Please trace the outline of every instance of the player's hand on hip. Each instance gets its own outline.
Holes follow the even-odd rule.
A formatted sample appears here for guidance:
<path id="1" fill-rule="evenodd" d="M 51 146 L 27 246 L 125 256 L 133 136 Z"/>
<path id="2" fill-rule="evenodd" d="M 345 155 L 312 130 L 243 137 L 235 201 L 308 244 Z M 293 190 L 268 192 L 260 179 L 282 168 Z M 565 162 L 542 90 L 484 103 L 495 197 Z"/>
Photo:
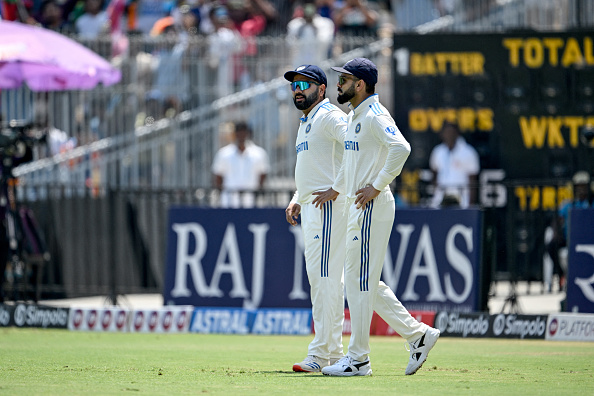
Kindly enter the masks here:
<path id="1" fill-rule="evenodd" d="M 286 218 L 287 222 L 293 226 L 297 225 L 297 219 L 299 215 L 301 210 L 301 206 L 299 204 L 295 203 L 290 203 L 292 204 L 289 204 L 285 211 L 286 215 Z"/>
<path id="2" fill-rule="evenodd" d="M 312 202 L 315 206 L 317 208 L 321 208 L 325 202 L 332 200 L 335 201 L 338 196 L 340 194 L 331 188 L 327 189 L 329 190 L 313 192 L 312 195 L 316 195 L 316 197 Z"/>
<path id="3" fill-rule="evenodd" d="M 366 204 L 375 198 L 380 194 L 380 191 L 375 189 L 372 185 L 368 185 L 356 191 L 357 199 L 356 197 L 355 204 L 357 209 L 364 208 Z"/>

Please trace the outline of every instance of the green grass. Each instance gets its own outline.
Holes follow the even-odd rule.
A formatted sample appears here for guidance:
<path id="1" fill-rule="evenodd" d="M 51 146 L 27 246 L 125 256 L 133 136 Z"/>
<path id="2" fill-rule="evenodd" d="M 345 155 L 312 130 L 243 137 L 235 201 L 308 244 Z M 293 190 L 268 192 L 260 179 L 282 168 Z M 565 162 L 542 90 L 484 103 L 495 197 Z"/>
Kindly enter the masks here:
<path id="1" fill-rule="evenodd" d="M 592 343 L 441 338 L 422 369 L 415 376 L 405 376 L 403 372 L 409 358 L 402 338 L 396 337 L 371 337 L 373 377 L 340 378 L 291 372 L 292 364 L 304 358 L 311 336 L 253 336 L 188 334 L 174 335 L 97 333 L 56 330 L 0 328 L 0 395 L 195 395 L 200 394 L 235 395 L 264 394 L 295 395 L 364 395 L 368 394 L 413 395 L 561 395 L 592 394 L 594 390 L 594 347 Z"/>

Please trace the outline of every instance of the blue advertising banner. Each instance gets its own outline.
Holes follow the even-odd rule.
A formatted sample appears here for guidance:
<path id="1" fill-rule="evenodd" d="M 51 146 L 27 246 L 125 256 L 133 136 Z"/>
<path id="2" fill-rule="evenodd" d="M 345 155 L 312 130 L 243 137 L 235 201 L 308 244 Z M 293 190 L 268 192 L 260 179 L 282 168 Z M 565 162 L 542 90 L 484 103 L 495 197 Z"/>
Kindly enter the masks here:
<path id="1" fill-rule="evenodd" d="M 205 306 L 256 308 L 262 307 L 311 308 L 309 289 L 304 260 L 302 234 L 300 227 L 292 227 L 286 222 L 284 209 L 210 209 L 187 207 L 172 207 L 169 212 L 168 243 L 164 298 L 165 304 Z"/>
<path id="2" fill-rule="evenodd" d="M 195 308 L 190 327 L 190 332 L 231 334 L 290 335 L 308 335 L 312 333 L 312 314 L 311 309 L 260 309 L 254 310 L 235 308 Z"/>
<path id="3" fill-rule="evenodd" d="M 569 238 L 568 245 L 567 306 L 567 311 L 594 313 L 594 209 L 572 209 L 570 213 L 568 231 Z"/>
<path id="4" fill-rule="evenodd" d="M 200 307 L 234 307 L 247 309 L 268 308 L 310 308 L 309 286 L 305 268 L 301 227 L 292 227 L 286 223 L 284 209 L 212 209 L 189 207 L 172 207 L 169 212 L 168 239 L 164 295 L 164 304 L 189 305 Z M 447 310 L 453 312 L 475 312 L 478 307 L 481 219 L 481 212 L 477 210 L 432 210 L 402 209 L 397 211 L 389 249 L 384 263 L 383 278 L 409 310 Z"/>
<path id="5" fill-rule="evenodd" d="M 390 250 L 386 256 L 382 276 L 383 281 L 394 290 L 396 295 L 408 310 L 429 311 L 473 312 L 478 310 L 481 242 L 481 211 L 474 209 L 452 209 L 442 210 L 420 209 L 396 210 L 394 227 L 390 241 Z"/>

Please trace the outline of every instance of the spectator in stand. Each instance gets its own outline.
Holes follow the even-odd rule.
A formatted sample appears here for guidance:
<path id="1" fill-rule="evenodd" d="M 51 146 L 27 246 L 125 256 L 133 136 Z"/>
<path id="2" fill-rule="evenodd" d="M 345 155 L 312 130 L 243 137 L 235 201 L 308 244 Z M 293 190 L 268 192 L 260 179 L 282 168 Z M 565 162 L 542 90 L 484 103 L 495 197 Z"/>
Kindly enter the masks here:
<path id="1" fill-rule="evenodd" d="M 39 19 L 43 27 L 66 35 L 74 33 L 74 29 L 63 17 L 63 11 L 61 5 L 55 0 L 46 0 L 41 5 L 39 15 Z"/>
<path id="2" fill-rule="evenodd" d="M 303 6 L 296 9 L 297 16 L 290 21 L 287 27 L 287 40 L 291 49 L 291 57 L 293 65 L 318 64 L 329 58 L 331 46 L 334 36 L 334 24 L 331 19 L 320 16 L 317 12 L 317 8 L 314 0 L 306 0 Z M 316 42 L 316 46 L 311 44 Z"/>
<path id="3" fill-rule="evenodd" d="M 240 56 L 236 54 L 235 64 L 236 68 L 235 73 L 235 78 L 239 85 L 239 89 L 245 89 L 252 85 L 253 81 L 253 77 L 256 73 L 257 59 L 252 62 L 248 58 L 255 57 L 258 53 L 258 49 L 255 37 L 263 33 L 268 23 L 277 19 L 277 12 L 273 5 L 267 0 L 226 0 L 226 4 L 230 20 L 243 39 L 244 43 L 244 49 Z"/>
<path id="4" fill-rule="evenodd" d="M 553 232 L 551 240 L 547 244 L 547 251 L 553 263 L 553 273 L 558 275 L 560 292 L 565 286 L 566 269 L 561 264 L 559 250 L 567 246 L 567 228 L 570 210 L 576 208 L 586 209 L 593 206 L 590 184 L 590 175 L 585 171 L 579 171 L 574 175 L 572 179 L 574 190 L 574 198 L 570 201 L 563 203 L 557 215 L 553 218 L 551 226 Z"/>
<path id="5" fill-rule="evenodd" d="M 189 46 L 189 37 L 198 34 L 198 19 L 196 15 L 186 4 L 179 8 L 179 22 L 176 22 L 174 17 L 169 17 L 164 24 L 162 20 L 157 21 L 151 31 L 152 35 L 164 36 L 168 39 L 160 49 L 155 53 L 156 67 L 154 82 L 152 88 L 149 92 L 147 107 L 150 115 L 157 119 L 163 116 L 171 118 L 183 110 L 190 97 L 190 77 L 186 54 Z M 175 43 L 172 47 L 166 42 Z"/>
<path id="6" fill-rule="evenodd" d="M 478 174 L 480 170 L 479 157 L 477 151 L 460 136 L 460 130 L 457 124 L 449 122 L 444 122 L 441 132 L 442 143 L 436 146 L 430 154 L 430 167 L 434 174 L 434 182 L 435 190 L 432 202 L 433 207 L 448 207 L 457 206 L 464 208 L 477 203 Z"/>
<path id="7" fill-rule="evenodd" d="M 210 19 L 214 27 L 215 31 L 208 36 L 208 65 L 215 74 L 213 81 L 216 81 L 214 93 L 213 97 L 218 98 L 231 94 L 235 91 L 235 85 L 239 77 L 237 69 L 239 68 L 237 56 L 243 49 L 243 40 L 237 31 L 235 30 L 231 21 L 226 7 L 219 6 L 210 10 Z"/>
<path id="8" fill-rule="evenodd" d="M 212 168 L 215 188 L 221 191 L 221 206 L 227 208 L 253 207 L 256 203 L 255 192 L 262 190 L 269 170 L 269 163 L 268 156 L 265 150 L 255 144 L 250 140 L 251 134 L 251 128 L 244 122 L 236 122 L 234 131 L 235 141 L 219 150 L 215 156 Z"/>
<path id="9" fill-rule="evenodd" d="M 335 7 L 334 3 L 336 2 L 333 0 L 316 0 L 315 2 L 318 9 L 318 11 L 319 15 L 328 18 L 332 18 L 332 14 Z"/>
<path id="10" fill-rule="evenodd" d="M 246 38 L 255 36 L 263 32 L 268 21 L 274 21 L 277 17 L 277 12 L 274 6 L 267 0 L 227 0 L 224 2 L 229 12 L 229 17 L 242 37 Z"/>
<path id="11" fill-rule="evenodd" d="M 32 16 L 35 10 L 35 2 L 32 0 L 0 0 L 0 20 L 2 19 L 10 21 L 17 21 L 23 23 L 34 25 L 37 25 L 37 20 Z"/>
<path id="12" fill-rule="evenodd" d="M 180 1 L 174 9 L 170 12 L 173 17 L 177 26 L 181 27 L 182 34 L 194 35 L 198 34 L 199 30 L 199 26 L 201 22 L 201 14 L 199 9 L 195 4 L 191 4 L 191 2 L 185 1 Z"/>
<path id="13" fill-rule="evenodd" d="M 371 9 L 368 5 L 366 0 L 345 0 L 342 5 L 336 5 L 333 15 L 334 22 L 337 28 L 339 34 L 347 36 L 377 36 L 377 25 L 379 16 L 377 12 Z"/>
<path id="14" fill-rule="evenodd" d="M 273 19 L 268 21 L 265 30 L 260 34 L 266 36 L 279 36 L 285 34 L 287 25 L 294 16 L 294 10 L 297 4 L 301 4 L 301 0 L 268 0 L 273 8 L 276 10 L 276 15 Z"/>
<path id="15" fill-rule="evenodd" d="M 75 24 L 76 32 L 84 39 L 95 39 L 101 35 L 109 32 L 108 14 L 104 9 L 104 0 L 84 0 L 84 13 L 76 19 Z"/>

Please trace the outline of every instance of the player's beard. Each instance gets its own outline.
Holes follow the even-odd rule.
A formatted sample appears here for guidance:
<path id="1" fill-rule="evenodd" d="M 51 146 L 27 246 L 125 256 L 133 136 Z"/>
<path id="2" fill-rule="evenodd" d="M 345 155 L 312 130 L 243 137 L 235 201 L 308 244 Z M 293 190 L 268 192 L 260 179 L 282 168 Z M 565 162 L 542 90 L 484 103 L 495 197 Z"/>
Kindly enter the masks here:
<path id="1" fill-rule="evenodd" d="M 355 95 L 355 88 L 353 83 L 350 88 L 343 92 L 338 94 L 337 99 L 337 100 L 339 104 L 343 104 L 352 99 Z"/>
<path id="2" fill-rule="evenodd" d="M 299 104 L 296 100 L 296 95 L 293 99 L 295 105 L 298 110 L 305 110 L 311 107 L 316 101 L 318 96 L 318 92 L 319 88 L 316 89 L 316 90 L 309 95 L 304 95 L 303 93 L 299 96 L 301 96 L 305 97 L 304 101 L 300 103 Z"/>

